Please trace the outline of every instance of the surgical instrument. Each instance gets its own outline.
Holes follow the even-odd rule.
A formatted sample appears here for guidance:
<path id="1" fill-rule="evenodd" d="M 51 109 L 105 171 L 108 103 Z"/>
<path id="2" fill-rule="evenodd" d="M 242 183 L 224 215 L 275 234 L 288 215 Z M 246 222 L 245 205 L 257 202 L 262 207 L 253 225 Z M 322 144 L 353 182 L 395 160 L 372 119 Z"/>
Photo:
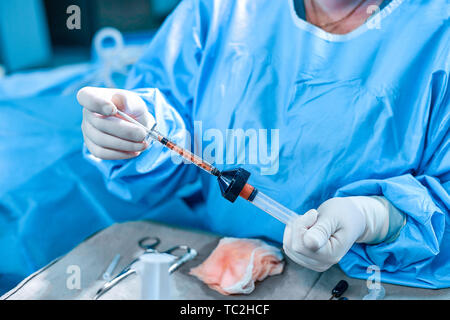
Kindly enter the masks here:
<path id="1" fill-rule="evenodd" d="M 120 259 L 120 254 L 116 254 L 110 264 L 107 268 L 105 272 L 103 273 L 102 278 L 107 281 L 111 280 L 111 276 Z"/>
<path id="2" fill-rule="evenodd" d="M 165 137 L 155 129 L 156 122 L 150 130 L 145 126 L 124 112 L 117 110 L 117 114 L 123 118 L 133 123 L 146 130 L 147 134 L 146 140 L 150 138 L 160 143 L 177 153 L 185 159 L 212 175 L 217 177 L 221 191 L 223 197 L 233 203 L 239 196 L 243 198 L 280 221 L 287 225 L 291 219 L 298 214 L 285 207 L 260 191 L 253 186 L 246 182 L 251 174 L 243 168 L 239 168 L 225 171 L 221 171 L 212 165 L 190 151 L 179 146 Z"/>
<path id="3" fill-rule="evenodd" d="M 185 245 L 179 245 L 172 247 L 167 250 L 161 252 L 155 249 L 161 242 L 158 237 L 146 237 L 139 240 L 138 244 L 140 248 L 144 249 L 142 255 L 154 253 L 161 253 L 172 254 L 176 251 L 181 250 L 185 252 L 183 255 L 179 256 L 175 255 L 176 259 L 171 265 L 169 269 L 169 273 L 175 272 L 180 266 L 189 261 L 193 259 L 198 255 L 196 250 Z M 93 299 L 96 300 L 121 281 L 131 275 L 137 273 L 136 269 L 132 268 L 135 263 L 139 261 L 139 257 L 134 259 L 126 266 L 114 277 L 110 280 L 105 283 L 96 293 Z"/>

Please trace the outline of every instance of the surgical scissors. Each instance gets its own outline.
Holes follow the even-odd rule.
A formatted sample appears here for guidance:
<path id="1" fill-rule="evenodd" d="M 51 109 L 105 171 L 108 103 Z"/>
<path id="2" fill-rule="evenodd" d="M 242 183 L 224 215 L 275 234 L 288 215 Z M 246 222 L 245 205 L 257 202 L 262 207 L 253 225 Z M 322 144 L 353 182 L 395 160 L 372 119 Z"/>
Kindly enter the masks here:
<path id="1" fill-rule="evenodd" d="M 158 237 L 149 237 L 151 236 L 140 239 L 138 242 L 139 247 L 145 251 L 138 257 L 134 259 L 126 266 L 113 278 L 105 283 L 96 293 L 93 299 L 96 300 L 122 280 L 131 275 L 136 273 L 136 269 L 131 268 L 135 263 L 139 261 L 139 257 L 146 254 L 157 253 L 173 254 L 173 252 L 180 250 L 184 251 L 185 253 L 179 256 L 173 255 L 177 257 L 175 261 L 172 264 L 169 269 L 169 273 L 172 273 L 177 270 L 180 266 L 189 261 L 193 259 L 198 255 L 196 250 L 185 245 L 177 245 L 172 247 L 167 250 L 160 252 L 156 248 L 161 242 Z"/>

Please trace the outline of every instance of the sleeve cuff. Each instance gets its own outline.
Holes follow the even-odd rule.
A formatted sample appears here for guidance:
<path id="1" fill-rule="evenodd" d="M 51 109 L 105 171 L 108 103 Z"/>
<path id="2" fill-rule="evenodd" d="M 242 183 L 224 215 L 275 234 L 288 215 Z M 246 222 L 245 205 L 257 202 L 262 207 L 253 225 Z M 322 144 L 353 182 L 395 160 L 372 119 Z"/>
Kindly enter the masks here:
<path id="1" fill-rule="evenodd" d="M 383 242 L 388 243 L 392 242 L 396 240 L 400 234 L 401 230 L 402 230 L 406 223 L 406 215 L 404 214 L 394 206 L 386 199 L 383 196 L 383 200 L 388 203 L 387 204 L 389 208 L 389 226 L 388 231 L 386 237 Z"/>

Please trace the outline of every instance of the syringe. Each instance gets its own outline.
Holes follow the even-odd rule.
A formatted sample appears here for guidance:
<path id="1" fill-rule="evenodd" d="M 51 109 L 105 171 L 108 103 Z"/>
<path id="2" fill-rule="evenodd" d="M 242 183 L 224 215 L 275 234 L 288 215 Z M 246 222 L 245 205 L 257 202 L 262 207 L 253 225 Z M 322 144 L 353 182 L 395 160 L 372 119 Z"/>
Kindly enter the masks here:
<path id="1" fill-rule="evenodd" d="M 172 150 L 177 153 L 185 159 L 194 164 L 208 173 L 215 176 L 220 176 L 220 171 L 212 165 L 198 156 L 188 150 L 181 147 L 176 144 L 164 136 L 156 130 L 156 122 L 150 130 L 145 126 L 136 120 L 125 113 L 117 109 L 117 114 L 129 121 L 139 126 L 144 129 L 147 133 L 146 141 L 149 138 L 159 142 L 168 148 Z"/>
<path id="2" fill-rule="evenodd" d="M 229 170 L 220 172 L 220 176 L 218 177 L 219 185 L 223 197 L 232 202 L 236 200 L 239 195 L 241 197 L 285 224 L 288 224 L 292 218 L 296 216 L 297 214 L 266 195 L 247 182 L 251 173 L 242 168 Z"/>
<path id="3" fill-rule="evenodd" d="M 242 168 L 233 169 L 222 172 L 212 165 L 190 151 L 179 146 L 164 136 L 156 130 L 156 124 L 150 129 L 120 110 L 116 110 L 118 115 L 144 129 L 147 133 L 147 137 L 159 142 L 168 148 L 176 152 L 185 159 L 194 164 L 208 173 L 218 178 L 219 185 L 223 197 L 233 203 L 239 196 L 243 198 L 280 221 L 287 225 L 291 219 L 298 214 L 290 210 L 266 195 L 247 182 L 250 176 L 249 172 Z"/>

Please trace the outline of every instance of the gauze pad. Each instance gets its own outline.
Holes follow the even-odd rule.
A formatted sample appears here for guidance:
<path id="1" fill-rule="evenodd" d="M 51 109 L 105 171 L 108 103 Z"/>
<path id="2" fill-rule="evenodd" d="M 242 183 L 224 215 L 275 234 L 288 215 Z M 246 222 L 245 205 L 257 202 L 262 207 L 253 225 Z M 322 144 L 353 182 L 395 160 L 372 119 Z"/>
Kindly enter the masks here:
<path id="1" fill-rule="evenodd" d="M 249 294 L 255 289 L 255 281 L 263 281 L 267 276 L 279 274 L 282 272 L 284 267 L 283 256 L 279 249 L 260 240 L 256 239 L 222 238 L 218 245 L 206 260 L 198 266 L 190 270 L 190 274 L 195 276 L 213 289 L 224 295 L 237 294 Z"/>

